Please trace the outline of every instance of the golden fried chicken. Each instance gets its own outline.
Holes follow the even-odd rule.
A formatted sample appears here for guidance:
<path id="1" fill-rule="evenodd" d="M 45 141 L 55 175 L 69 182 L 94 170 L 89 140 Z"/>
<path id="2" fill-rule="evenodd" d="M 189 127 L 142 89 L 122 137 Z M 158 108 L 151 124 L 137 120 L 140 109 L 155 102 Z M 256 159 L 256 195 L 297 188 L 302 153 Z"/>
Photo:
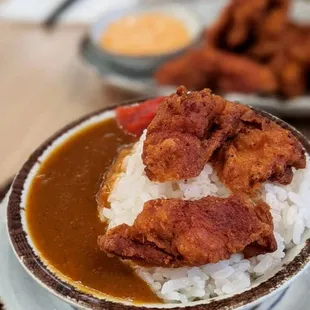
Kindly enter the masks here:
<path id="1" fill-rule="evenodd" d="M 212 77 L 208 78 L 203 70 L 201 70 L 201 65 L 199 62 L 200 57 L 199 56 L 201 52 L 200 49 L 194 49 L 186 52 L 180 56 L 166 62 L 157 69 L 154 76 L 157 82 L 162 85 L 169 85 L 173 86 L 178 85 L 185 85 L 188 89 L 193 90 L 200 90 L 206 87 L 212 88 Z"/>
<path id="2" fill-rule="evenodd" d="M 144 143 L 142 158 L 143 162 L 146 166 L 145 171 L 150 180 L 158 182 L 163 182 L 190 178 L 198 176 L 206 163 L 210 158 L 215 150 L 229 138 L 235 135 L 240 128 L 240 120 L 242 116 L 247 113 L 254 113 L 251 109 L 246 106 L 230 102 L 218 96 L 212 94 L 208 89 L 198 92 L 188 93 L 185 87 L 178 87 L 176 94 L 169 95 L 160 105 L 154 118 L 148 127 L 146 139 Z"/>
<path id="3" fill-rule="evenodd" d="M 310 26 L 299 26 L 291 23 L 287 29 L 286 34 L 282 39 L 281 44 L 281 48 L 275 56 L 270 60 L 269 67 L 275 74 L 278 80 L 279 88 L 279 94 L 287 98 L 293 97 L 304 94 L 307 90 L 309 81 L 310 63 Z"/>
<path id="4" fill-rule="evenodd" d="M 267 66 L 261 65 L 245 57 L 232 54 L 209 47 L 205 46 L 199 49 L 189 51 L 183 55 L 164 64 L 155 72 L 155 77 L 159 84 L 178 85 L 182 84 L 192 90 L 197 90 L 204 87 L 208 87 L 215 91 L 227 93 L 229 92 L 258 93 L 271 93 L 277 90 L 277 85 L 276 79 L 273 73 Z"/>
<path id="5" fill-rule="evenodd" d="M 298 25 L 290 22 L 288 12 L 291 2 L 290 0 L 262 0 L 252 1 L 232 0 L 224 10 L 217 22 L 206 33 L 206 39 L 210 45 L 228 52 L 242 54 L 261 64 L 265 64 L 271 72 L 272 71 L 277 82 L 278 87 L 272 91 L 284 98 L 289 98 L 301 95 L 307 92 L 309 87 L 310 57 L 310 25 Z M 218 89 L 226 91 L 224 87 L 220 84 Z M 239 91 L 243 92 L 242 87 Z"/>
<path id="6" fill-rule="evenodd" d="M 236 55 L 218 50 L 209 47 L 201 50 L 200 58 L 198 58 L 201 69 L 205 72 L 207 76 L 213 77 L 215 81 L 213 87 L 220 92 L 226 93 L 231 92 L 254 93 L 263 93 L 265 94 L 275 92 L 277 88 L 277 81 L 272 71 L 266 66 L 255 62 L 248 58 L 242 56 Z"/>
<path id="7" fill-rule="evenodd" d="M 98 242 L 100 249 L 108 253 L 122 258 L 144 263 L 154 266 L 172 267 L 187 266 L 197 266 L 209 263 L 215 263 L 221 260 L 229 258 L 231 254 L 244 251 L 249 258 L 250 253 L 260 254 L 275 251 L 277 247 L 273 234 L 273 226 L 269 206 L 261 201 L 256 205 L 249 199 L 241 195 L 233 195 L 228 198 L 221 198 L 209 196 L 195 201 L 186 201 L 178 199 L 159 199 L 146 202 L 142 212 L 138 215 L 132 227 L 124 224 L 109 230 L 106 235 L 98 237 Z"/>
<path id="8" fill-rule="evenodd" d="M 206 39 L 209 44 L 217 48 L 233 52 L 242 53 L 247 53 L 262 58 L 274 53 L 276 47 L 273 43 L 279 40 L 284 33 L 288 20 L 288 11 L 291 0 L 258 0 L 252 1 L 236 0 L 232 0 L 229 4 L 223 11 L 216 23 L 206 32 Z"/>
<path id="9" fill-rule="evenodd" d="M 274 0 L 269 2 L 269 8 L 268 12 L 257 25 L 255 41 L 253 43 L 246 52 L 246 54 L 251 56 L 251 57 L 260 61 L 265 61 L 269 59 L 278 53 L 281 49 L 281 44 L 282 38 L 286 36 L 288 23 L 288 10 L 290 5 L 290 1 L 286 0 Z"/>
<path id="10" fill-rule="evenodd" d="M 300 143 L 290 132 L 271 121 L 259 115 L 246 106 L 230 102 L 212 94 L 208 89 L 198 92 L 187 93 L 185 88 L 179 87 L 176 94 L 169 95 L 160 105 L 155 117 L 148 127 L 146 139 L 144 143 L 142 158 L 146 174 L 151 181 L 162 182 L 191 178 L 198 176 L 207 162 L 213 157 L 212 162 L 217 171 L 221 181 L 234 192 L 243 192 L 253 196 L 262 183 L 268 180 L 284 184 L 290 183 L 292 176 L 292 167 L 299 169 L 305 167 L 305 158 L 304 151 Z"/>
<path id="11" fill-rule="evenodd" d="M 307 86 L 308 68 L 301 63 L 287 56 L 280 53 L 272 62 L 271 66 L 276 74 L 278 78 L 279 84 L 279 95 L 285 98 L 292 98 L 303 94 L 307 91 Z"/>
<path id="12" fill-rule="evenodd" d="M 310 87 L 310 24 L 299 25 L 291 22 L 289 18 L 289 10 L 292 0 L 257 0 L 253 1 L 231 0 L 221 13 L 215 24 L 205 31 L 204 42 L 201 47 L 188 51 L 184 54 L 161 65 L 155 73 L 155 78 L 160 85 L 184 85 L 193 90 L 199 90 L 206 87 L 223 94 L 232 92 L 266 94 L 273 94 L 283 98 L 290 98 L 306 94 Z"/>
<path id="13" fill-rule="evenodd" d="M 310 64 L 310 24 L 301 25 L 290 23 L 289 27 L 288 27 L 286 36 L 283 39 L 283 43 L 284 47 L 288 50 L 289 55 L 297 61 L 309 66 Z"/>
<path id="14" fill-rule="evenodd" d="M 198 176 L 208 159 L 203 144 L 206 138 L 206 134 L 213 124 L 215 118 L 219 116 L 225 107 L 225 100 L 218 96 L 213 95 L 208 89 L 197 92 L 188 93 L 185 87 L 178 87 L 176 94 L 169 95 L 159 106 L 156 115 L 148 127 L 146 139 L 144 143 L 142 158 L 146 167 L 145 171 L 150 180 L 162 182 Z"/>
<path id="15" fill-rule="evenodd" d="M 207 33 L 207 40 L 210 45 L 226 50 L 231 50 L 236 49 L 239 47 L 243 47 L 247 42 L 252 29 L 256 29 L 258 20 L 260 22 L 267 4 L 268 0 L 245 1 L 241 0 L 232 0 L 229 4 L 223 11 L 215 24 L 211 27 Z"/>
<path id="16" fill-rule="evenodd" d="M 242 127 L 237 135 L 219 149 L 219 151 L 214 155 L 213 164 L 221 181 L 233 192 L 241 192 L 250 195 L 255 195 L 255 193 L 262 183 L 268 180 L 282 184 L 289 184 L 292 180 L 293 174 L 292 167 L 298 169 L 305 168 L 306 162 L 303 148 L 297 139 L 288 131 L 273 122 L 258 115 L 250 114 L 244 114 L 241 119 L 242 123 Z"/>

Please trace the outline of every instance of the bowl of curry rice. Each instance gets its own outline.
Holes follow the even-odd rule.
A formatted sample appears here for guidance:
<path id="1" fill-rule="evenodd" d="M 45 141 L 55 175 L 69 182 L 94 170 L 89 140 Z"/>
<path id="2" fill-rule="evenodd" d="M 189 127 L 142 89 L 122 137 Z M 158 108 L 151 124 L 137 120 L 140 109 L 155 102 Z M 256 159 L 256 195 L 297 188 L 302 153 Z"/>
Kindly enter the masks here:
<path id="1" fill-rule="evenodd" d="M 19 261 L 43 287 L 72 305 L 86 309 L 173 308 L 202 309 L 249 309 L 282 291 L 306 268 L 310 259 L 310 156 L 310 145 L 306 138 L 290 125 L 270 114 L 223 98 L 206 89 L 190 92 L 181 85 L 169 96 L 127 102 L 95 112 L 66 126 L 37 148 L 20 170 L 13 183 L 8 204 L 8 229 L 13 249 Z"/>

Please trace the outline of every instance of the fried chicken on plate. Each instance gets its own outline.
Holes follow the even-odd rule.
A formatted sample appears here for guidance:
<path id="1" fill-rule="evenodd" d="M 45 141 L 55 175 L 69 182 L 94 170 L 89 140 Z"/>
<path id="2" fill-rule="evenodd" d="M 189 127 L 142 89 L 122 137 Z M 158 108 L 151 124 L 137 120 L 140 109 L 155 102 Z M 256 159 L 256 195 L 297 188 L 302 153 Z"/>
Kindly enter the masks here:
<path id="1" fill-rule="evenodd" d="M 159 84 L 164 85 L 186 85 L 187 88 L 191 90 L 200 90 L 209 85 L 209 88 L 213 89 L 214 85 L 214 81 L 211 76 L 207 76 L 201 67 L 201 63 L 199 63 L 201 56 L 201 50 L 197 49 L 193 49 L 188 51 L 181 55 L 166 62 L 157 68 L 155 72 L 155 78 Z"/>
<path id="2" fill-rule="evenodd" d="M 182 55 L 161 65 L 155 73 L 155 78 L 160 85 L 184 85 L 193 90 L 198 90 L 206 87 L 223 94 L 234 92 L 264 94 L 268 95 L 273 94 L 283 98 L 291 98 L 307 93 L 310 87 L 310 24 L 296 24 L 290 20 L 289 11 L 291 4 L 291 0 L 257 0 L 253 1 L 237 0 L 231 0 L 219 16 L 217 20 L 209 29 L 205 30 L 204 41 L 200 47 L 187 51 Z"/>
<path id="3" fill-rule="evenodd" d="M 281 42 L 281 48 L 269 62 L 269 66 L 276 76 L 279 84 L 279 88 L 278 91 L 280 95 L 286 98 L 290 98 L 304 94 L 309 86 L 310 58 L 310 26 L 306 26 L 290 24 L 287 29 L 286 33 Z"/>
<path id="4" fill-rule="evenodd" d="M 309 88 L 310 56 L 310 25 L 299 25 L 290 21 L 288 13 L 291 1 L 287 0 L 266 0 L 248 1 L 232 0 L 228 6 L 226 7 L 216 23 L 206 32 L 206 39 L 209 45 L 227 52 L 240 54 L 240 57 L 248 57 L 260 64 L 264 64 L 273 73 L 278 85 L 279 86 L 273 92 L 284 98 L 289 98 L 299 96 L 307 92 Z M 224 92 L 228 92 L 225 88 L 217 87 Z"/>
<path id="5" fill-rule="evenodd" d="M 278 44 L 281 37 L 284 33 L 288 22 L 288 12 L 291 0 L 258 0 L 252 1 L 232 0 L 220 15 L 217 21 L 206 33 L 206 40 L 210 45 L 220 49 L 238 53 L 247 53 L 260 59 L 270 56 L 278 49 Z"/>
<path id="6" fill-rule="evenodd" d="M 274 252 L 277 248 L 273 233 L 272 218 L 269 211 L 269 206 L 262 202 L 256 205 L 249 199 L 241 195 L 233 195 L 228 198 L 221 198 L 209 196 L 195 201 L 186 201 L 178 199 L 159 199 L 146 202 L 142 212 L 138 215 L 132 227 L 124 224 L 109 230 L 107 234 L 98 238 L 98 243 L 101 249 L 107 253 L 138 262 L 142 262 L 154 266 L 174 267 L 185 266 L 197 266 L 229 258 L 231 254 L 244 251 L 248 256 L 255 252 L 258 246 L 260 253 Z"/>
<path id="7" fill-rule="evenodd" d="M 275 92 L 278 86 L 275 76 L 271 70 L 267 66 L 259 64 L 249 59 L 242 56 L 236 55 L 215 49 L 208 46 L 205 46 L 199 49 L 189 51 L 175 59 L 171 60 L 159 67 L 154 76 L 160 84 L 177 85 L 184 84 L 191 90 L 198 90 L 204 87 L 208 87 L 215 91 L 224 92 L 264 93 L 265 94 Z"/>

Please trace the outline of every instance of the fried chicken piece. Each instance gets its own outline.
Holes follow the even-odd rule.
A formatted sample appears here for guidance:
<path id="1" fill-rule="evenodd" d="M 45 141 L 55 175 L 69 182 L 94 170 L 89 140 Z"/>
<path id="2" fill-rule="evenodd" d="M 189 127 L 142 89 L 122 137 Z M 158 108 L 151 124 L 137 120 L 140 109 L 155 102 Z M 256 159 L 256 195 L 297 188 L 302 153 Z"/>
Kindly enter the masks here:
<path id="1" fill-rule="evenodd" d="M 242 53 L 247 53 L 260 59 L 275 53 L 277 46 L 273 43 L 279 40 L 284 33 L 288 20 L 288 11 L 291 0 L 258 0 L 252 1 L 232 0 L 229 4 L 223 11 L 216 23 L 206 32 L 206 39 L 209 44 L 217 48 L 233 52 Z"/>
<path id="2" fill-rule="evenodd" d="M 271 60 L 269 64 L 270 69 L 274 72 L 278 80 L 279 86 L 279 94 L 286 98 L 289 98 L 304 94 L 307 91 L 310 68 L 310 26 L 301 26 L 293 24 L 290 24 L 281 42 L 281 49 Z"/>
<path id="3" fill-rule="evenodd" d="M 159 67 L 154 76 L 159 84 L 178 85 L 182 84 L 193 90 L 197 90 L 203 87 L 209 87 L 214 91 L 220 93 L 238 92 L 245 93 L 274 94 L 284 98 L 292 98 L 307 93 L 310 87 L 310 25 L 298 25 L 289 21 L 289 10 L 292 0 L 258 0 L 254 1 L 232 0 L 223 11 L 216 23 L 209 29 L 205 31 L 205 42 L 203 46 L 193 51 L 189 51 L 176 59 L 171 60 Z"/>
<path id="4" fill-rule="evenodd" d="M 254 44 L 246 51 L 247 55 L 250 55 L 251 57 L 260 61 L 266 61 L 278 53 L 281 49 L 281 42 L 282 38 L 286 36 L 286 32 L 289 21 L 288 20 L 288 12 L 290 5 L 290 1 L 276 0 L 269 1 L 269 6 L 270 8 L 267 13 L 261 21 L 258 26 L 256 32 L 256 36 Z"/>
<path id="5" fill-rule="evenodd" d="M 291 23 L 287 30 L 287 35 L 283 39 L 284 43 L 283 44 L 288 51 L 289 55 L 294 59 L 299 62 L 309 66 L 310 64 L 310 25 L 308 24 L 300 25 Z"/>
<path id="6" fill-rule="evenodd" d="M 228 198 L 221 198 L 210 196 L 194 201 L 186 201 L 178 199 L 159 199 L 146 202 L 142 212 L 138 215 L 132 227 L 124 224 L 109 230 L 106 235 L 98 237 L 98 243 L 101 250 L 113 255 L 154 266 L 172 267 L 189 266 L 197 266 L 209 263 L 215 263 L 221 260 L 229 258 L 231 254 L 243 251 L 249 255 L 252 248 L 256 255 L 258 249 L 260 254 L 275 251 L 277 247 L 273 232 L 272 218 L 269 210 L 269 206 L 261 201 L 256 205 L 249 199 L 241 195 L 233 195 Z"/>
<path id="7" fill-rule="evenodd" d="M 307 87 L 307 72 L 308 72 L 307 68 L 300 63 L 288 57 L 281 53 L 274 59 L 271 65 L 278 78 L 279 84 L 279 95 L 285 98 L 291 98 L 299 96 L 306 93 Z"/>
<path id="8" fill-rule="evenodd" d="M 208 159 L 205 153 L 203 144 L 208 131 L 212 125 L 215 118 L 218 117 L 225 107 L 225 99 L 214 95 L 207 89 L 197 92 L 188 93 L 185 87 L 179 87 L 175 94 L 168 96 L 160 105 L 154 118 L 148 127 L 146 139 L 143 148 L 142 160 L 146 167 L 145 171 L 150 180 L 162 182 L 198 176 Z"/>
<path id="9" fill-rule="evenodd" d="M 190 178 L 198 176 L 206 163 L 210 158 L 216 149 L 229 138 L 237 133 L 240 128 L 240 118 L 247 113 L 254 113 L 251 109 L 246 106 L 230 102 L 218 96 L 214 95 L 207 89 L 200 92 L 187 93 L 186 87 L 178 87 L 176 94 L 169 95 L 162 104 L 158 108 L 156 116 L 148 127 L 146 139 L 144 142 L 142 158 L 143 162 L 146 166 L 145 171 L 150 180 L 158 182 L 163 182 Z"/>
<path id="10" fill-rule="evenodd" d="M 201 70 L 198 58 L 200 51 L 199 49 L 194 49 L 186 52 L 184 54 L 166 62 L 157 69 L 154 76 L 157 82 L 162 85 L 169 85 L 173 86 L 178 85 L 185 85 L 188 89 L 193 90 L 200 90 L 206 87 L 212 88 L 212 77 L 208 78 L 205 73 Z"/>
<path id="11" fill-rule="evenodd" d="M 207 76 L 213 76 L 215 80 L 214 83 L 217 91 L 224 93 L 234 92 L 251 93 L 262 93 L 266 94 L 275 92 L 277 88 L 277 82 L 274 74 L 268 67 L 255 62 L 246 57 L 216 50 L 211 48 L 203 48 L 201 52 L 199 61 L 201 69 L 205 72 Z"/>
<path id="12" fill-rule="evenodd" d="M 261 20 L 265 9 L 267 5 L 268 0 L 245 1 L 239 0 L 232 0 L 229 4 L 223 11 L 215 24 L 211 27 L 207 33 L 207 38 L 208 43 L 215 47 L 217 47 L 226 50 L 230 50 L 235 49 L 246 44 L 251 33 L 251 31 L 257 27 L 257 23 Z"/>
<path id="13" fill-rule="evenodd" d="M 207 138 L 203 142 L 205 157 L 208 161 L 211 157 L 214 152 L 227 140 L 231 138 L 237 134 L 242 128 L 242 123 L 239 121 L 246 115 L 251 115 L 256 113 L 247 106 L 227 101 L 226 100 L 224 109 L 219 117 L 214 120 L 214 123 L 208 133 Z"/>
<path id="14" fill-rule="evenodd" d="M 265 64 L 273 74 L 278 87 L 272 90 L 272 92 L 284 98 L 292 98 L 306 93 L 310 85 L 309 75 L 310 69 L 310 25 L 298 25 L 290 22 L 288 12 L 291 4 L 291 0 L 262 0 L 252 1 L 232 0 L 229 5 L 225 8 L 217 22 L 206 33 L 206 40 L 208 44 L 216 48 L 233 53 L 242 54 L 261 64 Z M 223 78 L 217 85 L 217 89 L 227 93 L 227 86 L 231 89 L 231 83 L 234 83 L 234 79 L 227 79 Z M 243 86 L 237 91 L 244 92 Z"/>
<path id="15" fill-rule="evenodd" d="M 224 93 L 233 92 L 254 93 L 252 92 L 263 93 L 271 93 L 276 91 L 277 87 L 277 83 L 273 72 L 266 66 L 257 63 L 245 57 L 224 52 L 205 46 L 198 50 L 189 51 L 183 55 L 164 64 L 155 72 L 155 77 L 159 84 L 178 85 L 182 84 L 192 90 L 197 90 L 204 87 L 208 87 L 216 91 Z"/>
<path id="16" fill-rule="evenodd" d="M 187 93 L 185 88 L 178 88 L 177 93 L 170 96 L 159 106 L 156 116 L 148 127 L 146 139 L 144 143 L 142 158 L 146 174 L 151 181 L 163 182 L 191 178 L 198 176 L 207 162 L 212 158 L 212 162 L 217 171 L 221 181 L 234 192 L 243 192 L 253 196 L 262 183 L 268 180 L 282 184 L 289 184 L 292 179 L 292 167 L 300 169 L 305 167 L 305 155 L 301 144 L 290 132 L 270 120 L 259 115 L 246 106 L 230 102 L 212 94 L 209 90 L 198 92 Z"/>
<path id="17" fill-rule="evenodd" d="M 268 180 L 282 184 L 289 184 L 292 180 L 293 174 L 292 167 L 298 169 L 305 168 L 306 162 L 304 151 L 298 140 L 294 137 L 292 133 L 269 120 L 257 115 L 251 114 L 244 114 L 241 119 L 243 125 L 239 132 L 234 138 L 219 149 L 218 153 L 214 155 L 212 162 L 221 181 L 233 192 L 241 192 L 253 196 L 259 188 L 262 183 Z"/>
<path id="18" fill-rule="evenodd" d="M 144 149 L 142 158 L 145 165 L 146 165 L 145 172 L 149 179 L 155 182 L 163 182 L 188 178 L 197 176 L 202 170 L 206 162 L 204 154 L 204 150 L 200 139 L 193 135 L 176 131 L 172 132 L 167 131 L 162 133 L 154 133 L 147 136 L 147 139 L 144 144 Z"/>

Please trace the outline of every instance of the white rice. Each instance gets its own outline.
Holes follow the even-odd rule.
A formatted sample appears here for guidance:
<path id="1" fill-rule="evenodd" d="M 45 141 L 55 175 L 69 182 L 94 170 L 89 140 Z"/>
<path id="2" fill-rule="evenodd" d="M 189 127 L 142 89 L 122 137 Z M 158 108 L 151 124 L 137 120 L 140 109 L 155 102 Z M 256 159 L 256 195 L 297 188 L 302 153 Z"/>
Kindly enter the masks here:
<path id="1" fill-rule="evenodd" d="M 270 205 L 274 224 L 274 234 L 279 248 L 274 253 L 259 255 L 250 259 L 244 259 L 242 254 L 233 254 L 230 259 L 214 264 L 207 264 L 199 267 L 187 268 L 148 268 L 136 267 L 136 272 L 149 284 L 156 294 L 168 302 L 186 302 L 241 292 L 250 287 L 254 280 L 260 276 L 280 265 L 285 255 L 285 250 L 301 243 L 301 237 L 305 229 L 310 227 L 310 173 L 309 164 L 310 160 L 307 156 L 307 169 L 294 171 L 293 181 L 289 185 L 285 186 L 268 183 L 263 184 L 261 191 L 261 198 Z M 156 183 L 152 182 L 146 177 L 141 157 L 143 144 L 145 137 L 145 132 L 134 146 L 131 154 L 125 158 L 123 164 L 124 172 L 119 175 L 109 196 L 110 209 L 103 209 L 101 216 L 107 219 L 111 228 L 123 223 L 132 225 L 138 214 L 142 211 L 144 203 L 151 199 L 166 198 L 198 199 L 210 195 L 225 197 L 230 193 L 220 182 L 210 165 L 206 164 L 200 175 L 195 178 L 176 182 Z"/>

